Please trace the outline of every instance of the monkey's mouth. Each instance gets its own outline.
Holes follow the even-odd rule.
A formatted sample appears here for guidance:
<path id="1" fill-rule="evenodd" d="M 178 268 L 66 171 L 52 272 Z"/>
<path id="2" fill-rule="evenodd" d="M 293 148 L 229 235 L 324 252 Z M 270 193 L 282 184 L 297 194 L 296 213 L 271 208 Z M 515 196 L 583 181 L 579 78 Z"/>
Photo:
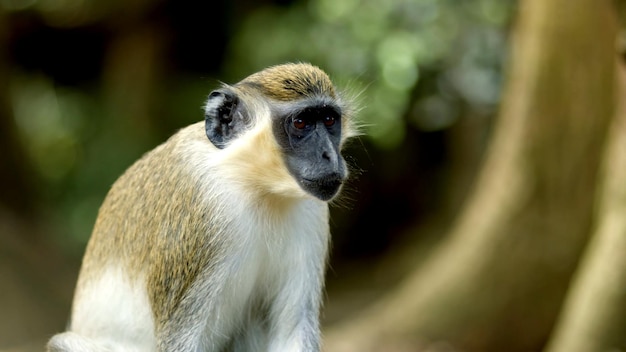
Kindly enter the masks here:
<path id="1" fill-rule="evenodd" d="M 344 180 L 339 174 L 333 174 L 329 175 L 316 178 L 301 178 L 301 184 L 303 189 L 320 200 L 327 201 L 331 200 L 338 192 Z"/>

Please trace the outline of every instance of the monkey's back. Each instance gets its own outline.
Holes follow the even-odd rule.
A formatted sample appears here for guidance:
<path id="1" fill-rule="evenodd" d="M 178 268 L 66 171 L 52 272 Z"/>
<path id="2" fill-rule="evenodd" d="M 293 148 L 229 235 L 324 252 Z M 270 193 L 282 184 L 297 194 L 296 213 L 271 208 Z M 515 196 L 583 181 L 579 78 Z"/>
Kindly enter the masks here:
<path id="1" fill-rule="evenodd" d="M 220 218 L 214 214 L 221 210 L 210 206 L 205 197 L 210 197 L 213 179 L 211 175 L 211 155 L 216 149 L 203 136 L 203 124 L 199 123 L 184 128 L 164 143 L 146 154 L 129 168 L 114 184 L 102 204 L 83 261 L 76 292 L 73 316 L 80 315 L 81 297 L 89 295 L 92 278 L 107 275 L 106 270 L 113 270 L 132 286 L 141 286 L 140 281 L 146 281 L 147 292 L 136 293 L 140 295 L 147 294 L 156 322 L 167 320 L 197 276 L 207 269 L 208 260 L 215 257 L 219 251 L 220 243 L 214 239 L 224 225 L 206 220 Z M 190 151 L 197 151 L 198 155 L 190 155 Z M 204 161 L 203 165 L 193 165 Z"/>

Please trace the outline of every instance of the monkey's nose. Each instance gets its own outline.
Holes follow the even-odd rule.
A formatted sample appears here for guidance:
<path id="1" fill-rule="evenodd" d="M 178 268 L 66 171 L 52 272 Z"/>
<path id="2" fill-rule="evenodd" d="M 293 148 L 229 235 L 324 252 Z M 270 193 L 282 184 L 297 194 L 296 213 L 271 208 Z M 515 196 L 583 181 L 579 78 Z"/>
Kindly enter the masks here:
<path id="1" fill-rule="evenodd" d="M 339 160 L 337 153 L 333 150 L 333 149 L 329 148 L 323 150 L 321 156 L 323 162 L 326 162 L 330 164 L 330 168 L 334 170 L 338 168 Z"/>

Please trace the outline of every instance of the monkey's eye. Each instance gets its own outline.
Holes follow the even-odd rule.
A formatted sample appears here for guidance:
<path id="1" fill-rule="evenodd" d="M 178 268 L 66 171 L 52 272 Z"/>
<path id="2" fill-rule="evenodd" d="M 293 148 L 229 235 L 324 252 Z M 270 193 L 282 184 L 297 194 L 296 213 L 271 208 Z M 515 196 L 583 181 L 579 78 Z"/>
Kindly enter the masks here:
<path id="1" fill-rule="evenodd" d="M 297 129 L 303 129 L 307 126 L 307 122 L 304 119 L 300 118 L 294 118 L 292 121 L 293 126 Z"/>
<path id="2" fill-rule="evenodd" d="M 330 127 L 334 125 L 336 121 L 335 117 L 333 116 L 326 116 L 323 120 L 324 125 L 328 127 Z"/>

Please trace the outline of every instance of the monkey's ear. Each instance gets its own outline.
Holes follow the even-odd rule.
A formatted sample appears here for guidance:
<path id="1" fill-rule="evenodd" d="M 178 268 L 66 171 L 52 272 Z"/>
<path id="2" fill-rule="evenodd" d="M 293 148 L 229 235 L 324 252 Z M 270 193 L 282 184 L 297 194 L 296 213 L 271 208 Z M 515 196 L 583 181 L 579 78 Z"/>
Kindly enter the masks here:
<path id="1" fill-rule="evenodd" d="M 243 110 L 239 103 L 238 97 L 232 92 L 226 89 L 214 90 L 209 96 L 205 108 L 205 128 L 208 139 L 219 149 L 223 149 L 232 140 L 245 130 L 247 123 L 247 119 Z"/>

